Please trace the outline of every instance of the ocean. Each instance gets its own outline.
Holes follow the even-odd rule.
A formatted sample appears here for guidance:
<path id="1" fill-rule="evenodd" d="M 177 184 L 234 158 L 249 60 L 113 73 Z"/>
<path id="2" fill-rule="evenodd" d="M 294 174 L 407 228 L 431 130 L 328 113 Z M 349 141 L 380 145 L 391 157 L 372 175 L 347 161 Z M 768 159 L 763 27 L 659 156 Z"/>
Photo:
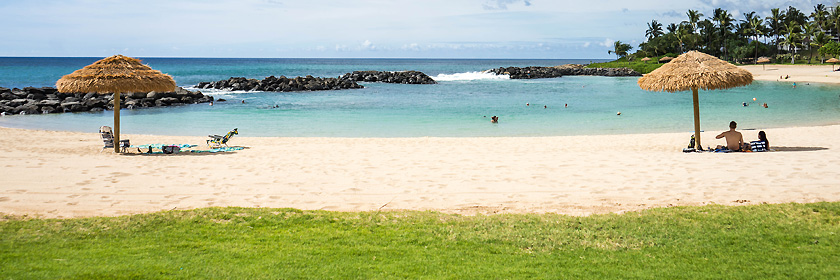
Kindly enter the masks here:
<path id="1" fill-rule="evenodd" d="M 636 83 L 637 77 L 568 76 L 550 79 L 514 80 L 481 72 L 487 69 L 512 66 L 552 66 L 571 63 L 584 64 L 603 60 L 419 59 L 271 59 L 249 58 L 140 58 L 144 63 L 173 77 L 178 85 L 189 89 L 197 83 L 240 77 L 260 79 L 271 75 L 336 77 L 357 70 L 397 71 L 410 70 L 422 71 L 439 82 L 434 85 L 409 85 L 361 82 L 365 89 L 306 92 L 238 92 L 207 90 L 201 92 L 229 101 L 162 108 L 121 110 L 121 129 L 123 134 L 146 134 L 200 136 L 224 133 L 237 127 L 243 136 L 319 137 L 503 137 L 581 135 L 603 135 L 637 133 L 686 132 L 686 139 L 694 132 L 691 92 L 670 93 L 642 91 Z M 827 125 L 840 123 L 840 87 L 821 84 L 799 84 L 794 89 L 790 83 L 755 81 L 752 85 L 728 90 L 704 91 L 700 93 L 701 125 L 702 130 L 726 130 L 730 120 L 736 120 L 740 128 L 749 130 L 791 126 Z M 0 87 L 54 86 L 56 80 L 101 58 L 7 58 L 0 58 Z M 97 132 L 100 125 L 113 125 L 112 112 L 0 116 L 0 126 L 9 127 L 66 131 Z M 491 116 L 499 116 L 499 123 L 490 123 Z"/>

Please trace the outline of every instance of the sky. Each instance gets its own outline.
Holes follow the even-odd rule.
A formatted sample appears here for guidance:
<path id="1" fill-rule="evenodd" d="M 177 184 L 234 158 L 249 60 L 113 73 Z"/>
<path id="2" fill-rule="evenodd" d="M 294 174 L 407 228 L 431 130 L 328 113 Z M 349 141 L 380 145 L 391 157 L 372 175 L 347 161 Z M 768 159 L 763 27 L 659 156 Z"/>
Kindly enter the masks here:
<path id="1" fill-rule="evenodd" d="M 636 49 L 643 42 L 647 23 L 654 19 L 665 25 L 685 20 L 687 9 L 698 10 L 708 18 L 716 7 L 726 9 L 738 20 L 743 19 L 743 12 L 756 11 L 759 16 L 767 16 L 771 8 L 785 9 L 791 5 L 809 15 L 819 2 L 832 7 L 837 1 L 783 0 L 754 1 L 716 0 L 591 0 L 561 1 L 537 0 L 183 0 L 106 1 L 85 0 L 0 0 L 0 56 L 47 57 L 103 57 L 119 54 L 138 57 L 248 57 L 271 58 L 461 58 L 594 59 L 615 58 L 608 52 L 615 41 L 628 43 Z"/>

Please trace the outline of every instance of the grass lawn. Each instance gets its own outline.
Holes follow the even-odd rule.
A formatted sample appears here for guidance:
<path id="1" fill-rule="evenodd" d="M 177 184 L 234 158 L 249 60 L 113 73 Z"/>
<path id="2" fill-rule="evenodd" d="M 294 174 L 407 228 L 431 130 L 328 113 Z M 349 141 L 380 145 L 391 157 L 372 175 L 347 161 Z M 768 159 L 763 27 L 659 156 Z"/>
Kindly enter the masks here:
<path id="1" fill-rule="evenodd" d="M 660 208 L 637 212 L 579 217 L 550 214 L 516 214 L 467 216 L 415 211 L 376 212 L 337 212 L 258 208 L 209 208 L 128 216 L 75 219 L 35 219 L 6 216 L 0 220 L 0 279 L 85 279 L 96 278 L 119 279 L 196 279 L 400 278 L 453 279 L 616 279 L 840 279 L 840 202 L 808 204 L 771 204 L 733 207 L 717 206 Z"/>
<path id="2" fill-rule="evenodd" d="M 654 58 L 654 60 L 646 62 L 636 61 L 627 62 L 626 58 L 622 58 L 619 60 L 609 62 L 599 63 L 592 63 L 585 66 L 588 68 L 630 68 L 642 74 L 647 74 L 665 64 L 662 63 L 658 63 L 658 58 Z"/>

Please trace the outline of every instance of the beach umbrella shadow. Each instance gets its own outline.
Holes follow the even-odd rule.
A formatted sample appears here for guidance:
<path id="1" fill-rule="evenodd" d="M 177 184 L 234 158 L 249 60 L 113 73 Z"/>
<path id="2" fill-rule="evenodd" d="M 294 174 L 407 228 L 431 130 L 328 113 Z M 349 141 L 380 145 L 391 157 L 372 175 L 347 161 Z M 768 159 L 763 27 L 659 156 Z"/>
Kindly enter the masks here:
<path id="1" fill-rule="evenodd" d="M 674 92 L 691 90 L 693 95 L 694 122 L 696 146 L 700 150 L 702 150 L 700 131 L 699 101 L 698 94 L 699 89 L 708 90 L 725 89 L 752 84 L 753 78 L 751 73 L 718 58 L 698 51 L 690 51 L 681 55 L 655 70 L 638 79 L 638 84 L 642 89 L 650 91 L 663 91 Z"/>
<path id="2" fill-rule="evenodd" d="M 142 64 L 140 60 L 122 55 L 115 55 L 95 62 L 61 78 L 55 83 L 58 91 L 64 93 L 82 93 L 113 94 L 114 110 L 114 150 L 119 154 L 120 144 L 120 94 L 125 93 L 158 91 L 156 92 L 174 92 L 176 85 L 174 79 L 168 75 Z"/>

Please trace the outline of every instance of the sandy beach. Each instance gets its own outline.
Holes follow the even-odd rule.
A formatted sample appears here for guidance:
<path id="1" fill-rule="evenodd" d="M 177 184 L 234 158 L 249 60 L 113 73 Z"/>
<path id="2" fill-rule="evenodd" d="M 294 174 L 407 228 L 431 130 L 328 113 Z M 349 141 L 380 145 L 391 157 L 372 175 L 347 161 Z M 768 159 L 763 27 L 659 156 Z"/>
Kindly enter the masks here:
<path id="1" fill-rule="evenodd" d="M 157 155 L 121 154 L 101 150 L 99 134 L 0 128 L 0 162 L 0 213 L 52 218 L 122 215 L 176 209 L 227 206 L 315 209 L 342 211 L 399 210 L 431 210 L 462 214 L 491 213 L 557 213 L 575 215 L 631 211 L 655 207 L 716 204 L 735 205 L 840 200 L 840 125 L 759 129 L 742 131 L 747 141 L 756 140 L 758 130 L 766 131 L 774 152 L 754 153 L 682 153 L 691 133 L 680 133 L 584 136 L 492 138 L 309 138 L 249 137 L 246 130 L 229 142 L 247 149 L 229 153 Z M 787 66 L 767 65 L 764 71 L 761 66 L 744 66 L 759 80 L 775 80 L 780 75 L 791 75 L 788 81 L 836 83 L 839 77 L 826 66 Z M 203 146 L 207 138 L 124 134 L 133 144 L 164 143 L 198 144 Z M 727 128 L 725 124 L 703 124 L 702 142 L 705 147 L 725 143 L 713 137 Z"/>
<path id="2" fill-rule="evenodd" d="M 840 153 L 836 139 L 840 138 L 840 126 L 766 129 L 768 136 L 777 151 L 761 153 L 680 153 L 688 138 L 687 133 L 519 138 L 234 138 L 230 144 L 249 148 L 237 152 L 212 154 L 145 155 L 135 154 L 122 155 L 100 150 L 99 134 L 1 128 L 0 151 L 3 173 L 0 194 L 0 213 L 58 218 L 121 215 L 175 209 L 186 209 L 215 206 L 284 207 L 346 211 L 393 210 L 397 209 L 430 210 L 467 214 L 494 213 L 550 212 L 575 215 L 630 211 L 654 207 L 714 204 L 733 205 L 766 203 L 840 201 Z M 134 143 L 203 143 L 204 138 L 140 135 L 125 135 Z M 714 132 L 703 132 L 704 145 L 719 144 Z M 752 141 L 757 131 L 745 131 L 745 136 Z"/>
<path id="3" fill-rule="evenodd" d="M 831 71 L 838 66 L 829 64 L 821 65 L 776 65 L 771 64 L 767 65 L 748 65 L 740 67 L 751 72 L 755 80 L 770 81 L 777 81 L 789 83 L 809 83 L 807 82 L 823 83 L 840 84 L 840 72 Z M 786 79 L 783 77 L 790 76 Z"/>

